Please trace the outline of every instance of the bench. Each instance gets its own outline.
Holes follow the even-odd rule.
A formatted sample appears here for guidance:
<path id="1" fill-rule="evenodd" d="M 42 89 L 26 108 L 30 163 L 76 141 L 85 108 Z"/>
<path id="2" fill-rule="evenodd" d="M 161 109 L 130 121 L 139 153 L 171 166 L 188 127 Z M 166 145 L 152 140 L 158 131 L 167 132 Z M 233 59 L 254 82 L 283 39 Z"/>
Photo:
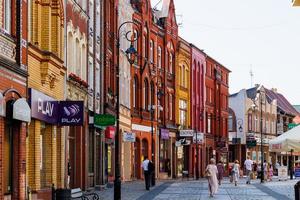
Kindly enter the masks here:
<path id="1" fill-rule="evenodd" d="M 72 189 L 71 192 L 71 197 L 72 199 L 76 199 L 89 200 L 89 198 L 87 197 L 91 196 L 93 200 L 100 200 L 100 196 L 99 198 L 98 194 L 94 193 L 85 193 L 79 188 L 74 188 L 76 189 Z"/>
<path id="2" fill-rule="evenodd" d="M 182 180 L 185 176 L 187 179 L 188 181 L 189 179 L 189 175 L 188 171 L 184 170 L 182 172 Z"/>

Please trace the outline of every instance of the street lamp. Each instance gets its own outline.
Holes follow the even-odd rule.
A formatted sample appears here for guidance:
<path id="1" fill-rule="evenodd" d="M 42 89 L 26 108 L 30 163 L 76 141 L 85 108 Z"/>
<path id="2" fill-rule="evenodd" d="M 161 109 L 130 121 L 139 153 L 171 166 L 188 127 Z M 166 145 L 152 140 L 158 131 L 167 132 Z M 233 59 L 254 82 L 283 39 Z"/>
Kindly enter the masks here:
<path id="1" fill-rule="evenodd" d="M 264 97 L 263 96 L 264 92 L 260 87 L 257 92 L 260 95 L 258 96 L 254 99 L 252 99 L 253 103 L 252 107 L 253 107 L 255 111 L 255 108 L 259 108 L 258 107 L 255 102 L 259 99 L 260 105 L 260 132 L 261 140 L 260 144 L 261 150 L 261 183 L 265 182 L 264 181 L 264 163 L 263 146 L 263 119 L 262 112 L 263 100 L 266 100 L 262 98 Z"/>
<path id="2" fill-rule="evenodd" d="M 121 24 L 118 29 L 117 34 L 117 44 L 116 42 L 117 52 L 116 79 L 116 125 L 115 146 L 115 170 L 114 191 L 114 200 L 120 200 L 121 198 L 121 188 L 120 169 L 119 146 L 120 139 L 119 134 L 119 121 L 120 115 L 119 106 L 119 69 L 120 59 L 119 61 L 120 53 L 120 29 L 126 24 L 133 24 L 137 25 L 135 22 L 131 21 L 126 21 Z M 127 59 L 130 64 L 134 63 L 137 52 L 132 43 L 138 39 L 138 35 L 134 36 L 134 38 L 129 38 L 129 34 L 133 32 L 132 31 L 128 31 L 125 35 L 125 37 L 127 41 L 131 41 L 131 44 L 129 48 L 125 51 Z"/>

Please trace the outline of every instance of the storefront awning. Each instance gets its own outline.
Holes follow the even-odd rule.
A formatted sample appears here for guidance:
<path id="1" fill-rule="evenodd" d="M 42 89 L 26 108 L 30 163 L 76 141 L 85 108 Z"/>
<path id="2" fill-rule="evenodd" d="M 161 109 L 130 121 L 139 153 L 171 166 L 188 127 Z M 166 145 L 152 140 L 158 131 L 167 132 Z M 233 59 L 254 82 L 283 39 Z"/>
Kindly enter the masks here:
<path id="1" fill-rule="evenodd" d="M 269 148 L 271 152 L 288 152 L 292 150 L 295 152 L 300 152 L 300 126 L 298 126 L 273 139 L 269 141 Z"/>
<path id="2" fill-rule="evenodd" d="M 25 98 L 21 98 L 17 100 L 16 100 L 14 104 L 13 105 L 13 119 L 14 119 L 30 123 L 31 121 L 31 110 Z"/>

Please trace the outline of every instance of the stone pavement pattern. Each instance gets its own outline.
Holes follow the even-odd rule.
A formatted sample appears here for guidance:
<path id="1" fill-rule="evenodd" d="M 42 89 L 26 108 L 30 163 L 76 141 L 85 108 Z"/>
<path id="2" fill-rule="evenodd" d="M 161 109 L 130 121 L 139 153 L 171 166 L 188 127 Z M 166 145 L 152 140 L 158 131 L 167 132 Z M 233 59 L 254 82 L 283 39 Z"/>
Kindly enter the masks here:
<path id="1" fill-rule="evenodd" d="M 174 200 L 204 200 L 208 199 L 225 200 L 294 200 L 294 186 L 297 180 L 290 181 L 274 181 L 265 183 L 261 185 L 258 180 L 252 181 L 251 185 L 245 184 L 246 180 L 241 178 L 238 186 L 234 186 L 228 179 L 225 179 L 219 189 L 217 194 L 212 199 L 209 196 L 207 181 L 204 179 L 197 181 L 188 181 L 158 182 L 157 185 L 148 192 L 144 188 L 144 182 L 139 181 L 122 184 L 122 200 L 148 200 L 152 199 L 157 200 L 165 200 L 169 199 Z M 113 187 L 104 191 L 99 191 L 98 193 L 103 200 L 113 200 Z"/>

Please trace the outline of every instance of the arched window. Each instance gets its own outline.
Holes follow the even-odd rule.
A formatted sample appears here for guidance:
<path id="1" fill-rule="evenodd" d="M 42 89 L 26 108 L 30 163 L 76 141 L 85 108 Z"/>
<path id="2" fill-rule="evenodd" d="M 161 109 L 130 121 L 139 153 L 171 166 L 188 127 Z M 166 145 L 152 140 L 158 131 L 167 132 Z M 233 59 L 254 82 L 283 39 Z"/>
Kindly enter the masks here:
<path id="1" fill-rule="evenodd" d="M 86 47 L 83 43 L 82 48 L 82 57 L 81 61 L 82 61 L 81 67 L 82 69 L 82 73 L 81 77 L 83 80 L 87 80 L 87 73 L 86 75 L 87 69 L 86 61 L 87 49 Z"/>
<path id="2" fill-rule="evenodd" d="M 154 105 L 155 97 L 155 90 L 153 81 L 151 81 L 150 88 L 151 94 L 150 101 L 150 105 Z"/>
<path id="3" fill-rule="evenodd" d="M 157 58 L 157 64 L 158 68 L 161 68 L 162 60 L 162 50 L 160 46 L 158 47 Z"/>
<path id="4" fill-rule="evenodd" d="M 138 35 L 138 33 L 135 29 L 134 31 L 134 40 L 135 38 L 134 44 L 133 44 L 136 51 L 138 51 L 138 39 L 137 41 Z M 135 63 L 139 62 L 138 61 L 138 56 L 135 56 Z"/>
<path id="5" fill-rule="evenodd" d="M 146 37 L 147 36 L 143 35 L 143 48 L 142 46 L 143 49 L 142 54 L 143 52 L 143 57 L 146 58 L 147 57 L 146 54 L 146 47 L 147 47 L 146 43 L 147 45 L 146 41 Z"/>
<path id="6" fill-rule="evenodd" d="M 68 49 L 67 54 L 68 52 L 67 57 L 67 66 L 69 73 L 75 73 L 75 67 L 73 63 L 74 58 L 73 51 L 74 47 L 72 46 L 74 45 L 73 40 L 73 36 L 71 32 L 69 32 L 67 38 L 68 36 L 67 41 L 67 45 Z"/>
<path id="7" fill-rule="evenodd" d="M 154 54 L 154 46 L 153 48 L 154 44 L 153 40 L 151 40 L 150 43 L 150 62 L 152 62 L 153 64 L 154 58 L 153 60 Z"/>
<path id="8" fill-rule="evenodd" d="M 185 76 L 185 65 L 181 65 L 180 70 L 181 72 L 180 73 L 181 77 L 180 75 L 181 82 L 180 82 L 182 87 L 186 87 L 185 81 L 186 83 Z"/>
<path id="9" fill-rule="evenodd" d="M 4 20 L 4 28 L 7 32 L 7 33 L 11 34 L 11 22 L 12 24 L 11 17 L 12 13 L 11 4 L 11 0 L 4 0 L 4 15 L 3 15 L 5 19 Z"/>
<path id="10" fill-rule="evenodd" d="M 138 100 L 138 80 L 137 76 L 134 77 L 133 86 L 133 96 L 132 94 L 133 98 L 133 107 L 136 108 L 137 108 Z"/>
<path id="11" fill-rule="evenodd" d="M 76 64 L 75 62 L 76 68 L 76 73 L 75 71 L 76 75 L 78 75 L 80 78 L 81 76 L 81 52 L 80 43 L 77 37 L 76 39 L 75 54 Z"/>
<path id="12" fill-rule="evenodd" d="M 144 82 L 143 95 L 144 93 L 143 100 L 143 106 L 144 110 L 147 110 L 149 103 L 149 84 L 147 79 L 145 79 Z"/>
<path id="13" fill-rule="evenodd" d="M 173 71 L 173 57 L 172 53 L 169 53 L 169 71 L 172 75 Z"/>
<path id="14" fill-rule="evenodd" d="M 172 94 L 169 94 L 169 119 L 172 120 L 173 120 L 172 115 L 173 117 L 173 98 Z"/>

